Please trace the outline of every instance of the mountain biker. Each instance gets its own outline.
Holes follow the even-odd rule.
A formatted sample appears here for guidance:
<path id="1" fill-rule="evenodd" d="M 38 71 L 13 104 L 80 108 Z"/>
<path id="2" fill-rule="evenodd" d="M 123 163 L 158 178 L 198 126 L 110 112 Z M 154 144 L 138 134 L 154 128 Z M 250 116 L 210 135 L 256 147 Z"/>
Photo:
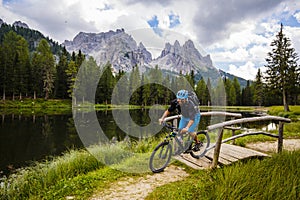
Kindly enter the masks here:
<path id="1" fill-rule="evenodd" d="M 187 90 L 179 90 L 176 95 L 176 99 L 172 100 L 169 107 L 163 114 L 159 121 L 160 125 L 164 120 L 164 119 L 174 111 L 177 111 L 181 116 L 180 122 L 178 128 L 181 132 L 182 134 L 188 132 L 194 139 L 196 143 L 195 147 L 192 149 L 195 151 L 199 151 L 200 145 L 200 143 L 197 137 L 196 133 L 200 120 L 201 114 L 200 116 L 200 111 L 198 107 L 198 105 L 196 105 L 191 101 L 188 99 L 189 93 Z"/>

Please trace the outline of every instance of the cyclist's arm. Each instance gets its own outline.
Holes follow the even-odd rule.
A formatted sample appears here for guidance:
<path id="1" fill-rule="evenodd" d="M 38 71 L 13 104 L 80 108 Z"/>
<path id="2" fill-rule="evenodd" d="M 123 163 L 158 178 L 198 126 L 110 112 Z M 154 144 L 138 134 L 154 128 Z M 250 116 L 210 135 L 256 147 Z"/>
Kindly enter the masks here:
<path id="1" fill-rule="evenodd" d="M 176 99 L 175 99 L 173 100 L 172 100 L 170 105 L 168 109 L 167 109 L 159 120 L 160 125 L 166 117 L 172 113 L 170 112 L 172 112 L 176 109 L 177 103 Z"/>
<path id="2" fill-rule="evenodd" d="M 170 113 L 167 109 L 159 120 L 160 125 L 164 120 Z"/>

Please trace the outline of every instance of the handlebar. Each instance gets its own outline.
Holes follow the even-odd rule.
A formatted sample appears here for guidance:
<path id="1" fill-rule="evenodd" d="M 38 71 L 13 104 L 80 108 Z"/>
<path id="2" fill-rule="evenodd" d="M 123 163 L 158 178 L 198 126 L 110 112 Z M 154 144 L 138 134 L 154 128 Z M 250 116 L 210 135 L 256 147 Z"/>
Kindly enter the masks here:
<path id="1" fill-rule="evenodd" d="M 172 131 L 178 131 L 178 128 L 173 126 L 166 122 L 162 122 L 162 126 L 163 126 L 171 130 Z"/>

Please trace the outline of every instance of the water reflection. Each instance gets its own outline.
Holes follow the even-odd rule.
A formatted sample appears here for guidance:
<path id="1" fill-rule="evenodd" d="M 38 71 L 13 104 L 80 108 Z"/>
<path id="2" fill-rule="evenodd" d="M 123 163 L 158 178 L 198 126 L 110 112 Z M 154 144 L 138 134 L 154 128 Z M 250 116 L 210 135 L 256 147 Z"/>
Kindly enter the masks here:
<path id="1" fill-rule="evenodd" d="M 72 121 L 72 115 L 51 115 L 35 116 L 37 115 L 27 116 L 17 115 L 11 114 L 13 115 L 1 115 L 2 117 L 0 127 L 0 151 L 1 155 L 0 160 L 0 170 L 6 172 L 7 170 L 17 168 L 26 165 L 30 162 L 43 159 L 49 156 L 59 155 L 68 149 L 82 146 L 82 144 L 78 137 Z"/>

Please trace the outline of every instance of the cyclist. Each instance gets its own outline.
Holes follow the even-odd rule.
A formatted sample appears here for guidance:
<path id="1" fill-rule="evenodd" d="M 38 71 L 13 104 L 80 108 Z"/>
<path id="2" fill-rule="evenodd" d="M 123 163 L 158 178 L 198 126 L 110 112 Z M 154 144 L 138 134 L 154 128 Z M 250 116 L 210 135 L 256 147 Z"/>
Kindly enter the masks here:
<path id="1" fill-rule="evenodd" d="M 171 112 L 176 111 L 180 114 L 181 114 L 181 117 L 180 122 L 178 128 L 181 132 L 182 134 L 188 132 L 194 139 L 196 143 L 195 148 L 194 146 L 193 150 L 198 152 L 201 145 L 197 137 L 196 138 L 196 133 L 200 119 L 200 111 L 198 105 L 196 105 L 188 98 L 190 93 L 186 90 L 179 90 L 176 95 L 176 99 L 172 100 L 168 109 L 164 112 L 162 116 L 159 120 L 160 125 L 161 124 L 167 116 L 171 114 Z"/>

